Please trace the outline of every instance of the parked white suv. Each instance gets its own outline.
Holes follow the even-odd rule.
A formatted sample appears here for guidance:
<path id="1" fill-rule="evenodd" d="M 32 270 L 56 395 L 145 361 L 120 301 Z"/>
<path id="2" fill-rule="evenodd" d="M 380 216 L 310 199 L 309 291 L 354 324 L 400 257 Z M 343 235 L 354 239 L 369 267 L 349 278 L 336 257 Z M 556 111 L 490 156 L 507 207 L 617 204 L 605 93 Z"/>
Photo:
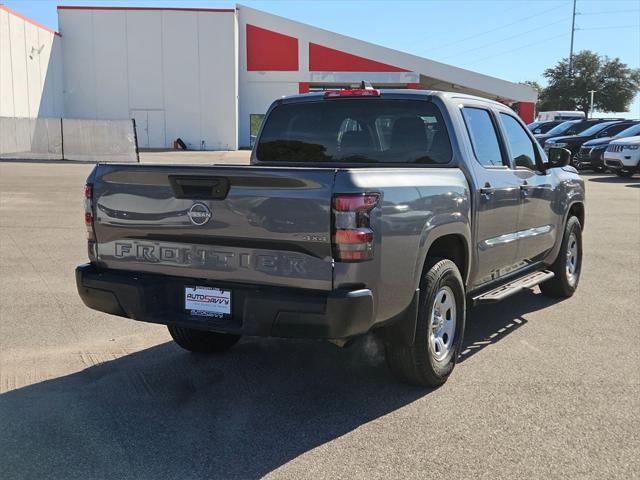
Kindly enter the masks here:
<path id="1" fill-rule="evenodd" d="M 605 165 L 613 172 L 622 177 L 630 177 L 635 173 L 640 172 L 640 136 L 634 136 L 612 141 L 607 148 L 604 154 Z"/>

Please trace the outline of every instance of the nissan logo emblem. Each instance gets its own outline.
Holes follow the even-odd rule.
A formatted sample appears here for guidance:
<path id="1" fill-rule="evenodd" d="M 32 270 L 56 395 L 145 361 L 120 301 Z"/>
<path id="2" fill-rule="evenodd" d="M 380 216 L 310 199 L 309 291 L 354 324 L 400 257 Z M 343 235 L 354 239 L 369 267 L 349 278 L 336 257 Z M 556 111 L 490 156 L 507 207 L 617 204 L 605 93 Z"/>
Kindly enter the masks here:
<path id="1" fill-rule="evenodd" d="M 196 203 L 192 205 L 187 214 L 192 224 L 197 226 L 201 226 L 205 224 L 209 221 L 212 216 L 210 209 L 203 203 Z"/>

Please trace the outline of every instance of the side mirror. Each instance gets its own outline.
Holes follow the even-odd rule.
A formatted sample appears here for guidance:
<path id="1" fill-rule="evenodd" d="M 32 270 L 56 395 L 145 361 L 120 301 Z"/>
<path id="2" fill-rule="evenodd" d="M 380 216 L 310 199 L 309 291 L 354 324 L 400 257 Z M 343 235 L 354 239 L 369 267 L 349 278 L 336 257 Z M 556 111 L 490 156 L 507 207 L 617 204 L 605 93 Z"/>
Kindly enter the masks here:
<path id="1" fill-rule="evenodd" d="M 548 155 L 548 159 L 547 168 L 551 168 L 562 167 L 569 165 L 571 158 L 571 151 L 564 148 L 559 148 L 553 147 L 549 149 Z"/>

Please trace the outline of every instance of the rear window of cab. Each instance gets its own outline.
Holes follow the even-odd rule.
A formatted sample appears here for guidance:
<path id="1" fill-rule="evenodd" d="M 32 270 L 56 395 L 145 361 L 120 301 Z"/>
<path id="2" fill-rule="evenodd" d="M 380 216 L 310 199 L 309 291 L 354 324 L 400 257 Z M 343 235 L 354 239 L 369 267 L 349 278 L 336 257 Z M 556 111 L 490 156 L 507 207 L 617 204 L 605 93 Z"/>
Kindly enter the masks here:
<path id="1" fill-rule="evenodd" d="M 319 101 L 282 104 L 275 107 L 267 117 L 256 148 L 256 159 L 266 162 L 353 163 L 447 164 L 451 161 L 452 151 L 449 136 L 441 114 L 437 106 L 428 101 L 373 98 L 352 98 L 348 99 L 326 99 Z"/>

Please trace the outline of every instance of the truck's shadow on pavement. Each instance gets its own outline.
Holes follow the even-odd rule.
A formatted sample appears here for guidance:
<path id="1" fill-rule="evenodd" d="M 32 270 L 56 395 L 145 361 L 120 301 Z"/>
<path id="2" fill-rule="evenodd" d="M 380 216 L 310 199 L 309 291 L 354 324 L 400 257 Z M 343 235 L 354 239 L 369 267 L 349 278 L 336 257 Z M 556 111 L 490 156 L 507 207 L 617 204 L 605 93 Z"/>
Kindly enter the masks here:
<path id="1" fill-rule="evenodd" d="M 524 315 L 551 306 L 560 300 L 529 291 L 525 291 L 502 302 L 491 305 L 482 305 L 469 310 L 467 318 L 467 322 L 463 347 L 458 363 L 459 364 L 467 360 L 485 348 L 498 342 L 528 323 Z"/>
<path id="2" fill-rule="evenodd" d="M 429 391 L 400 384 L 391 377 L 384 365 L 383 352 L 373 338 L 366 338 L 351 348 L 343 350 L 322 342 L 274 340 L 245 340 L 227 354 L 219 357 L 207 357 L 188 354 L 169 342 L 92 367 L 75 374 L 46 381 L 0 395 L 0 478 L 127 478 L 144 479 L 183 478 L 252 478 L 261 477 L 300 455 L 427 395 Z M 512 331 L 526 323 L 522 316 L 552 304 L 540 295 L 526 293 L 516 297 L 506 304 L 475 309 L 468 324 L 463 360 Z"/>
<path id="3" fill-rule="evenodd" d="M 597 176 L 593 177 L 590 175 L 586 175 L 582 174 L 582 176 L 588 178 L 588 181 L 592 182 L 601 183 L 608 183 L 627 184 L 627 186 L 631 186 L 640 185 L 640 178 L 636 177 L 620 177 L 614 174 L 605 174 L 609 176 Z M 599 175 L 604 175 L 603 173 Z"/>

